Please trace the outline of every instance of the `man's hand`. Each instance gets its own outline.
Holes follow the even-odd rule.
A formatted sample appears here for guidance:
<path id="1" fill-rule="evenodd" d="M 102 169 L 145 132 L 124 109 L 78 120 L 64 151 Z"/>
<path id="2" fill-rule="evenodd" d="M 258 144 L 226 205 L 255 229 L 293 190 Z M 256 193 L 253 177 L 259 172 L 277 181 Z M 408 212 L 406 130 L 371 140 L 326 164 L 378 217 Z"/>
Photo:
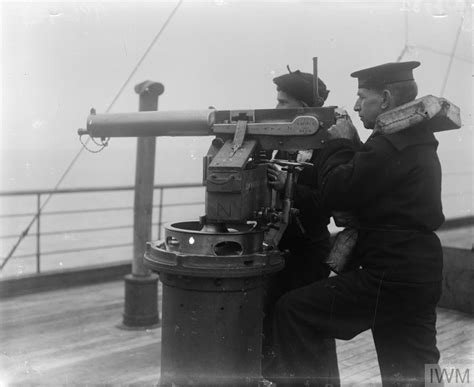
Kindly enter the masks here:
<path id="1" fill-rule="evenodd" d="M 360 143 L 360 139 L 356 129 L 352 123 L 351 119 L 347 113 L 344 109 L 336 108 L 335 111 L 337 119 L 336 120 L 336 124 L 331 126 L 328 130 L 329 138 L 334 139 L 343 138 L 351 140 L 357 143 Z"/>
<path id="2" fill-rule="evenodd" d="M 275 190 L 279 192 L 283 192 L 284 190 L 287 173 L 286 171 L 282 171 L 280 166 L 279 166 L 275 164 L 269 164 L 267 172 L 268 182 L 269 185 Z"/>
<path id="3" fill-rule="evenodd" d="M 333 211 L 332 216 L 336 225 L 336 226 L 341 227 L 358 228 L 359 226 L 358 219 L 353 215 L 349 212 L 337 211 Z"/>

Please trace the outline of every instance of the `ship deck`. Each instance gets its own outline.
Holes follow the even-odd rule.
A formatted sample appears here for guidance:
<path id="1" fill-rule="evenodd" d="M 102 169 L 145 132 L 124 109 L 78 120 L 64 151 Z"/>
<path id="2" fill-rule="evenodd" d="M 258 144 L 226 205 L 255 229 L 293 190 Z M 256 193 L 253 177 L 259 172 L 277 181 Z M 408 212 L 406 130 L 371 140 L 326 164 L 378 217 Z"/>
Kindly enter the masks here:
<path id="1" fill-rule="evenodd" d="M 159 378 L 161 329 L 137 330 L 126 330 L 118 328 L 124 308 L 124 285 L 122 280 L 106 283 L 26 295 L 0 300 L 1 319 L 0 326 L 0 385 L 16 384 L 23 385 L 105 384 L 120 385 L 128 384 L 157 385 Z M 474 363 L 474 316 L 446 309 L 438 308 L 438 346 L 441 351 L 441 367 L 471 367 Z M 370 332 L 365 332 L 352 340 L 337 342 L 337 346 L 342 386 L 380 384 L 380 376 L 373 341 Z"/>

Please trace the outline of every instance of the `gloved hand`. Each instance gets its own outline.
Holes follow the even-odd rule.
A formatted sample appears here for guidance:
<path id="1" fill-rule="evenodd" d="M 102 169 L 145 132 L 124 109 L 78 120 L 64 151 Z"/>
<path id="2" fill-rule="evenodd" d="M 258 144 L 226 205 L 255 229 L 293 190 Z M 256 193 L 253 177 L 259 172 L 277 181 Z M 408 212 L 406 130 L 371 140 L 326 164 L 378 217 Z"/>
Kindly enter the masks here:
<path id="1" fill-rule="evenodd" d="M 360 143 L 360 139 L 358 133 L 351 120 L 346 110 L 339 108 L 335 108 L 336 120 L 336 124 L 331 126 L 328 130 L 328 134 L 331 139 L 344 138 L 351 140 L 356 143 Z"/>
<path id="2" fill-rule="evenodd" d="M 287 176 L 287 172 L 282 170 L 280 166 L 276 164 L 270 164 L 269 163 L 267 172 L 268 182 L 269 185 L 278 192 L 282 192 L 284 191 L 285 183 Z"/>

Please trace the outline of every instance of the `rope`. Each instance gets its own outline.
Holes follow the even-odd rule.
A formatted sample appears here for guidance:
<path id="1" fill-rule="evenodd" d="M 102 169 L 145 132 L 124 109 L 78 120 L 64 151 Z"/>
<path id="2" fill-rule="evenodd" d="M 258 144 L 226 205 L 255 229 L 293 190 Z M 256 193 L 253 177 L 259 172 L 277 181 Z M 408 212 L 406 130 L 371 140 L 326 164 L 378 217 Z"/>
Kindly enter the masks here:
<path id="1" fill-rule="evenodd" d="M 33 217 L 28 225 L 25 229 L 20 235 L 18 240 L 13 246 L 9 253 L 2 263 L 0 267 L 0 271 L 2 270 L 9 260 L 13 255 L 19 245 L 22 241 L 28 234 L 30 229 L 39 216 L 42 211 L 52 197 L 54 193 L 72 168 L 84 149 L 85 148 L 81 148 L 79 152 L 78 152 L 70 163 L 65 171 L 62 175 L 53 189 L 53 192 L 50 193 L 38 211 Z"/>
<path id="2" fill-rule="evenodd" d="M 183 2 L 183 0 L 180 0 L 177 5 L 171 13 L 160 30 L 152 41 L 148 48 L 143 55 L 122 86 L 114 99 L 109 107 L 105 112 L 108 113 L 112 106 L 117 100 L 119 96 L 125 88 L 144 60 L 158 39 L 164 31 L 175 14 Z"/>
<path id="3" fill-rule="evenodd" d="M 408 12 L 409 11 L 405 10 L 404 25 L 404 29 L 405 29 L 404 33 L 405 39 L 404 46 L 401 52 L 396 61 L 399 62 L 401 61 L 406 53 L 409 49 L 408 38 L 408 29 L 409 31 L 408 24 Z"/>
<path id="4" fill-rule="evenodd" d="M 458 43 L 460 35 L 464 21 L 464 18 L 468 9 L 468 3 L 471 3 L 467 1 L 466 0 L 466 4 L 465 9 L 460 21 L 452 51 L 450 57 L 449 63 L 440 93 L 441 97 L 443 97 L 451 69 Z"/>
<path id="5" fill-rule="evenodd" d="M 474 63 L 474 61 L 470 58 L 453 54 L 455 50 L 451 53 L 444 52 L 431 47 L 426 46 L 422 45 L 410 45 L 408 37 L 409 33 L 408 15 L 408 11 L 405 9 L 405 15 L 404 19 L 405 31 L 404 33 L 405 37 L 405 44 L 403 48 L 396 61 L 399 62 L 402 60 L 406 53 L 410 52 L 410 51 L 415 49 L 422 50 L 434 53 L 439 55 L 446 56 L 451 56 L 455 59 L 469 63 Z M 469 0 L 466 1 L 466 7 L 468 7 Z M 463 21 L 461 21 L 461 29 Z M 459 34 L 461 30 L 459 30 L 458 33 Z"/>
<path id="6" fill-rule="evenodd" d="M 81 142 L 83 146 L 77 153 L 69 164 L 65 171 L 60 178 L 53 189 L 53 190 L 46 199 L 23 232 L 20 235 L 18 240 L 13 246 L 0 266 L 0 271 L 1 271 L 13 255 L 17 248 L 25 237 L 28 235 L 30 229 L 52 197 L 55 192 L 68 174 L 86 147 L 90 139 L 90 136 L 85 142 Z M 183 0 L 180 0 L 150 44 L 149 46 L 125 81 L 105 112 L 108 113 L 116 102 L 128 84 L 131 79 L 164 31 L 175 14 L 183 2 Z M 105 147 L 107 143 L 107 139 L 104 146 L 104 142 L 101 144 Z"/>
<path id="7" fill-rule="evenodd" d="M 422 45 L 417 45 L 415 46 L 409 46 L 408 49 L 415 49 L 427 51 L 436 54 L 444 56 L 449 56 L 452 54 L 426 46 Z M 458 55 L 454 55 L 454 59 L 472 64 L 474 61 L 470 58 Z"/>

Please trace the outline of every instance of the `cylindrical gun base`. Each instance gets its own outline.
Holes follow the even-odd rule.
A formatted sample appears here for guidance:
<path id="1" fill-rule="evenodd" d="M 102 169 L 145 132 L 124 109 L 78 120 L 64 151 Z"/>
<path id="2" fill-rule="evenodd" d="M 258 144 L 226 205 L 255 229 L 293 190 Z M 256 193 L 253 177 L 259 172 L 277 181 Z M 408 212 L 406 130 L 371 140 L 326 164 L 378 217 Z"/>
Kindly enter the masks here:
<path id="1" fill-rule="evenodd" d="M 163 291 L 161 373 L 160 386 L 257 386 L 261 378 L 261 350 L 263 286 L 262 279 L 254 280 L 249 289 L 245 283 L 246 279 L 185 278 L 163 273 L 160 277 L 163 283 Z"/>
<path id="2" fill-rule="evenodd" d="M 279 251 L 263 251 L 263 231 L 258 231 L 249 226 L 239 230 L 234 229 L 215 231 L 208 227 L 199 228 L 199 222 L 180 222 L 167 227 L 165 231 L 165 242 L 149 243 L 144 261 L 150 268 L 159 272 L 163 287 L 162 317 L 161 376 L 160 383 L 161 387 L 182 386 L 197 386 L 256 387 L 262 385 L 261 367 L 263 304 L 264 281 L 267 275 L 274 273 L 283 267 L 283 259 Z"/>

